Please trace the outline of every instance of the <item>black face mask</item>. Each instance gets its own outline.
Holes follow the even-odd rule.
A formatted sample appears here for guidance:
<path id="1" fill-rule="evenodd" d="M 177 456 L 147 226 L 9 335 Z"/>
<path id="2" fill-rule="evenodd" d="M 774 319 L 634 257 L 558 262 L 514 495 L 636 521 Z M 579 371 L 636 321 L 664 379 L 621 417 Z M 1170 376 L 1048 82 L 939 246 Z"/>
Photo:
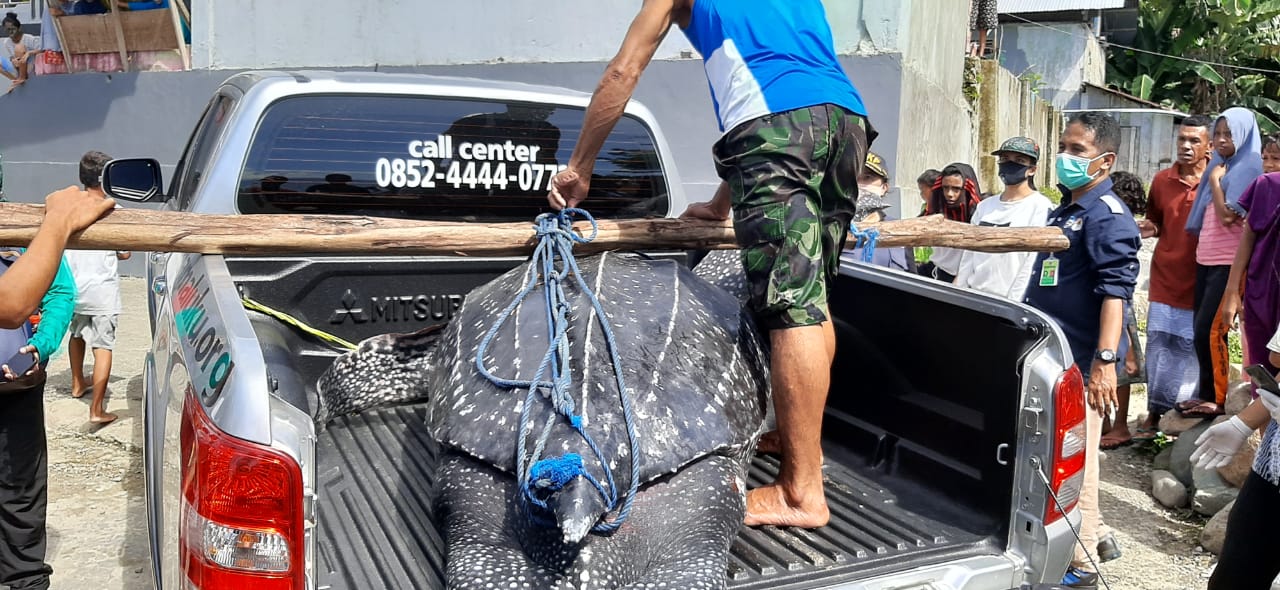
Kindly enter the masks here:
<path id="1" fill-rule="evenodd" d="M 1017 162 L 1011 161 L 998 163 L 998 173 L 1001 180 L 1006 186 L 1016 186 L 1026 181 L 1028 177 L 1028 172 L 1031 166 L 1023 165 Z"/>

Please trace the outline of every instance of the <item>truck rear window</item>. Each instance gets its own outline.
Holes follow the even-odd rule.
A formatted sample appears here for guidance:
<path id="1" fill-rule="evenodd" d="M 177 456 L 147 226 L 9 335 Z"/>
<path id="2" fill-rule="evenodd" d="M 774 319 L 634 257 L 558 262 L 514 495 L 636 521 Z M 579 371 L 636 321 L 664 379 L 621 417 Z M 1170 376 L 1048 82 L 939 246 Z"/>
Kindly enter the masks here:
<path id="1" fill-rule="evenodd" d="M 580 133 L 584 112 L 581 108 L 426 97 L 359 96 L 310 96 L 285 99 L 270 106 L 259 124 L 239 183 L 238 210 L 245 214 L 316 213 L 466 221 L 523 221 L 549 210 L 546 199 L 552 176 L 566 165 Z M 595 216 L 614 219 L 665 216 L 669 207 L 667 188 L 652 135 L 641 121 L 624 116 L 606 142 L 596 165 L 587 206 Z"/>

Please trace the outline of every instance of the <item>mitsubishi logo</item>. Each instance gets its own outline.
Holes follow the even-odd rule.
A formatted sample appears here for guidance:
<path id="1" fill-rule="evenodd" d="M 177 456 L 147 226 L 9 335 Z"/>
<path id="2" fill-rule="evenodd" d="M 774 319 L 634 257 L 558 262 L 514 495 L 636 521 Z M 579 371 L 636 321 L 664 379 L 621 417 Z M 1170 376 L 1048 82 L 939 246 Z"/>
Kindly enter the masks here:
<path id="1" fill-rule="evenodd" d="M 332 324 L 341 324 L 345 322 L 348 317 L 356 324 L 367 323 L 370 319 L 362 306 L 358 306 L 359 299 L 355 292 L 351 289 L 347 289 L 341 300 L 343 308 L 334 310 L 328 321 Z"/>
<path id="2" fill-rule="evenodd" d="M 341 299 L 342 307 L 334 310 L 329 319 L 330 324 L 339 325 L 344 324 L 348 318 L 355 324 L 373 323 L 426 322 L 438 322 L 451 320 L 461 307 L 465 295 L 459 294 L 426 294 L 371 297 L 366 301 L 353 289 L 347 289 Z"/>

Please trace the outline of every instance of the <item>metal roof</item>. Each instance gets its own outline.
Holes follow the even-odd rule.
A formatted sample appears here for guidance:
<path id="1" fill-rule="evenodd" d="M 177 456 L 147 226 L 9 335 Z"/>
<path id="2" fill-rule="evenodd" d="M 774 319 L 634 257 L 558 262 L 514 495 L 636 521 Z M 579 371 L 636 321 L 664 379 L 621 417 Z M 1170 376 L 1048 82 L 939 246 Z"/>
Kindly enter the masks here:
<path id="1" fill-rule="evenodd" d="M 998 0 L 998 13 L 1025 13 L 1066 12 L 1080 10 L 1105 10 L 1125 8 L 1126 0 Z"/>

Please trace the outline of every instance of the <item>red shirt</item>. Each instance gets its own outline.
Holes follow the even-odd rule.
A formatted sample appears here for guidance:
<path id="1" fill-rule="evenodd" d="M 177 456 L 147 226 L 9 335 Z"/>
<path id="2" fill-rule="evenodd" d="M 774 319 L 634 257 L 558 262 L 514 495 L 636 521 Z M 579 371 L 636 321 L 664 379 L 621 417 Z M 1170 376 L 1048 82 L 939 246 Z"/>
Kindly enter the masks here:
<path id="1" fill-rule="evenodd" d="M 1185 228 L 1197 191 L 1199 179 L 1189 183 L 1181 179 L 1176 166 L 1159 172 L 1154 178 L 1149 191 L 1147 218 L 1158 227 L 1158 239 L 1153 258 L 1150 279 L 1150 300 L 1181 309 L 1193 309 L 1196 271 L 1196 251 L 1199 237 L 1187 232 Z"/>

